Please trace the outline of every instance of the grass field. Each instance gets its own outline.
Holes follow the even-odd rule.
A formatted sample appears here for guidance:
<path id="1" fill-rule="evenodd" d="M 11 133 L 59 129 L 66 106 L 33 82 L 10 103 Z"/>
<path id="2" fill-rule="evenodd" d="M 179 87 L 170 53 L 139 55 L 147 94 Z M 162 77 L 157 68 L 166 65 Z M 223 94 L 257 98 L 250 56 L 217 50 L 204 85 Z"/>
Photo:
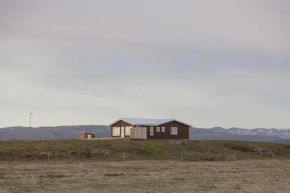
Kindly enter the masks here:
<path id="1" fill-rule="evenodd" d="M 146 193 L 163 192 L 198 192 L 229 193 L 236 192 L 271 193 L 290 192 L 290 146 L 283 144 L 237 141 L 204 141 L 176 140 L 140 141 L 118 140 L 61 140 L 57 141 L 0 141 L 0 193 L 54 193 L 63 192 L 67 193 L 118 192 Z"/>
<path id="2" fill-rule="evenodd" d="M 182 155 L 184 161 L 227 161 L 236 160 L 259 159 L 270 159 L 273 157 L 281 159 L 290 158 L 290 145 L 270 143 L 260 142 L 230 141 L 206 141 L 176 140 L 140 141 L 118 140 L 57 140 L 53 141 L 0 141 L 0 161 L 26 161 L 47 160 L 49 155 L 49 159 L 54 161 L 75 160 L 108 161 L 119 161 L 123 160 L 123 154 L 126 153 L 126 160 L 136 161 L 141 160 L 180 160 Z"/>
<path id="3" fill-rule="evenodd" d="M 0 167 L 0 193 L 50 193 L 65 192 L 69 193 L 116 192 L 133 193 L 175 192 L 209 192 L 216 193 L 220 192 L 227 193 L 237 192 L 270 193 L 281 193 L 289 192 L 290 188 L 289 177 L 290 179 L 290 160 L 269 159 L 269 160 L 218 161 L 214 162 L 203 161 L 199 162 L 159 161 L 131 161 L 109 162 L 80 161 L 80 162 L 51 161 L 25 162 L 27 161 L 7 162 L 1 162 Z"/>

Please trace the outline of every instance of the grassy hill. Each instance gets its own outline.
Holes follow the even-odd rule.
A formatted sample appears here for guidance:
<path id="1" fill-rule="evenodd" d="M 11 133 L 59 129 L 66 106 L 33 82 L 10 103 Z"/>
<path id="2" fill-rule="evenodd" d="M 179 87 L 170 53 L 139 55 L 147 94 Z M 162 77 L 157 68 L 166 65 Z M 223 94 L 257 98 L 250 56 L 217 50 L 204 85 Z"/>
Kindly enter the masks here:
<path id="1" fill-rule="evenodd" d="M 261 142 L 229 141 L 191 141 L 175 140 L 153 141 L 141 141 L 119 140 L 54 140 L 50 141 L 0 141 L 0 161 L 19 160 L 47 160 L 49 155 L 49 160 L 82 160 L 86 159 L 97 161 L 120 161 L 124 159 L 124 155 L 126 156 L 126 160 L 177 160 L 182 159 L 186 161 L 213 161 L 255 159 L 266 159 L 272 158 L 274 153 L 275 158 L 290 158 L 290 145 Z"/>

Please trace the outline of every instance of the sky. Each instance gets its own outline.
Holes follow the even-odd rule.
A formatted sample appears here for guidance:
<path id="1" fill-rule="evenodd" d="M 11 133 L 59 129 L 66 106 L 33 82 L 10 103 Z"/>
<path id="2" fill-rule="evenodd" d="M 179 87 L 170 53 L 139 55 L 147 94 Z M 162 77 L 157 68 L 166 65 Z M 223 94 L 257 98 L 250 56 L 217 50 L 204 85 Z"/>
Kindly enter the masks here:
<path id="1" fill-rule="evenodd" d="M 29 114 L 34 113 L 32 117 L 32 126 L 84 125 L 107 125 L 122 117 L 151 118 L 175 118 L 198 127 L 208 128 L 213 126 L 253 128 L 263 127 L 268 128 L 290 128 L 290 0 L 155 0 L 69 0 L 0 0 L 0 127 L 17 126 L 29 126 Z"/>

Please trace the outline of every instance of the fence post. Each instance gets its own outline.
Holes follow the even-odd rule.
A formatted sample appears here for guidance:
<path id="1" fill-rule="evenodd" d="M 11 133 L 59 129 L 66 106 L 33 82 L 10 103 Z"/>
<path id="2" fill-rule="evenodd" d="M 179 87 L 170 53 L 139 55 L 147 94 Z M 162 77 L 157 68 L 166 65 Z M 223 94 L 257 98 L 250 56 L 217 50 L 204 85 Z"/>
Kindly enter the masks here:
<path id="1" fill-rule="evenodd" d="M 123 153 L 123 158 L 125 162 L 126 159 L 126 153 Z"/>

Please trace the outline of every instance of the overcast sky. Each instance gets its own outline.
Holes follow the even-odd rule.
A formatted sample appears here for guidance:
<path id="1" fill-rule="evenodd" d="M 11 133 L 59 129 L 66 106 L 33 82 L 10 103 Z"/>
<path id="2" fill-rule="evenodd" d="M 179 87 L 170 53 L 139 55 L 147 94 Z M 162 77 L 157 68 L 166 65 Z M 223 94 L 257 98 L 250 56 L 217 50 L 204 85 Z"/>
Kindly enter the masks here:
<path id="1" fill-rule="evenodd" d="M 33 126 L 79 125 L 94 124 L 108 124 L 122 117 L 163 118 L 176 118 L 198 127 L 211 127 L 216 126 L 253 128 L 257 127 L 276 128 L 290 128 L 290 0 L 139 0 L 26 0 L 0 0 L 0 127 L 13 126 L 29 126 L 29 113 L 33 112 Z"/>

